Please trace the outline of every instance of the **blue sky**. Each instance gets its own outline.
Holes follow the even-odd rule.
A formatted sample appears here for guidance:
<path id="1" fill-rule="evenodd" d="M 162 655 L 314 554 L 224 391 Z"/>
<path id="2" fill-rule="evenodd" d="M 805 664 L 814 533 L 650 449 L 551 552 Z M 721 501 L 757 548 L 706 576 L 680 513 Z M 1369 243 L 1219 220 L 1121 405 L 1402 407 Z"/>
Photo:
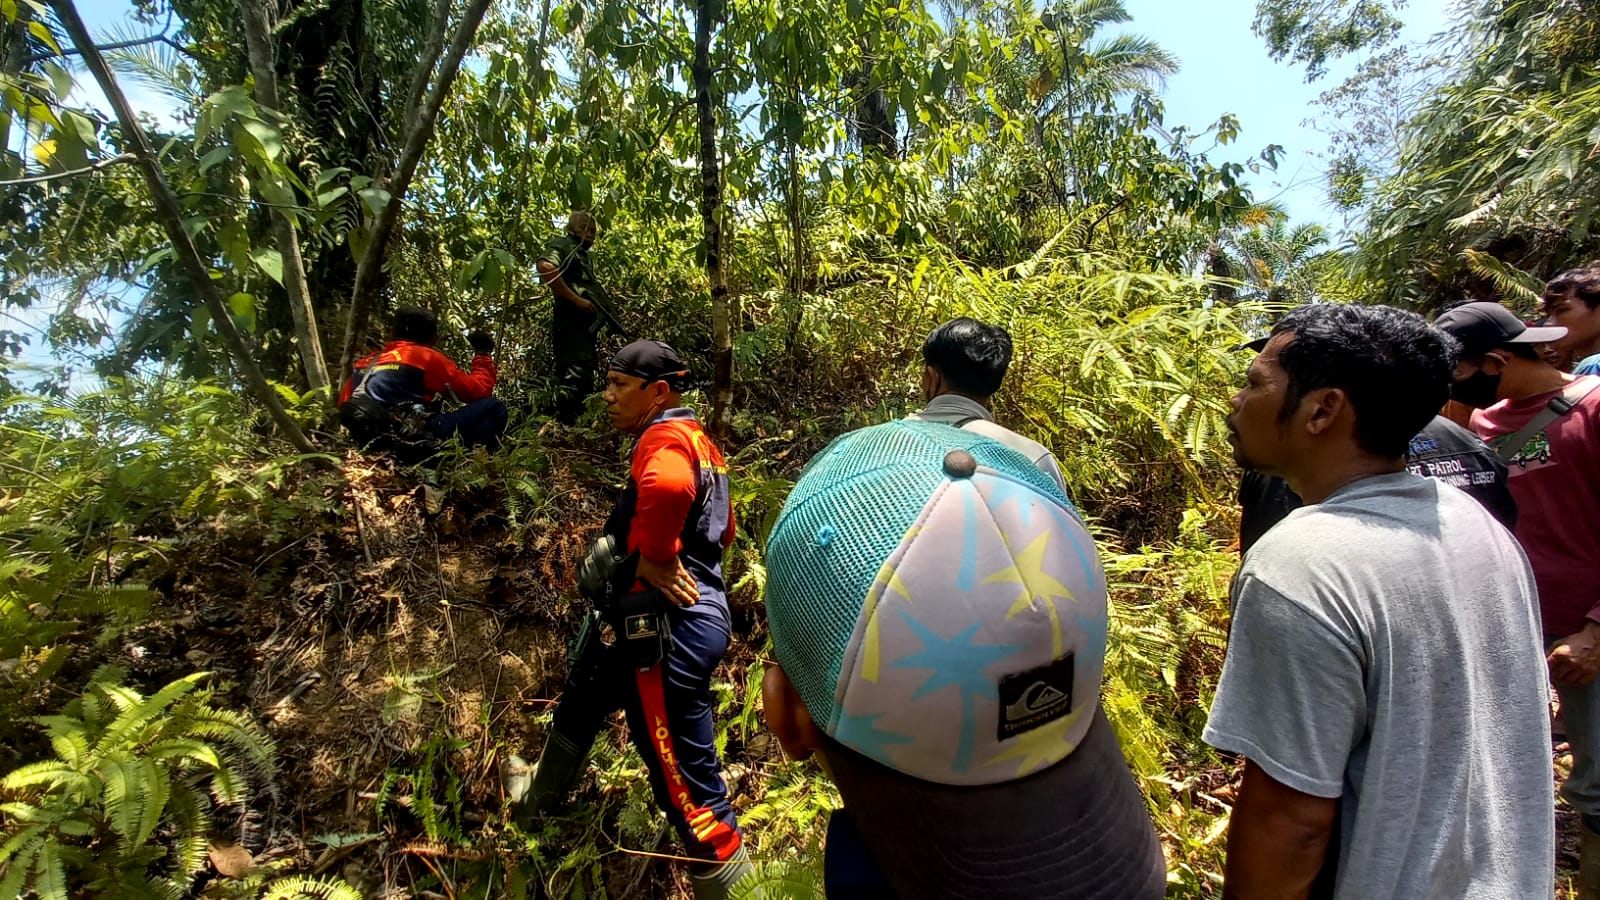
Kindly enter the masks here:
<path id="1" fill-rule="evenodd" d="M 1249 176 L 1257 200 L 1283 203 L 1295 222 L 1320 222 L 1337 230 L 1339 215 L 1327 207 L 1318 154 L 1326 145 L 1326 139 L 1305 121 L 1314 113 L 1313 102 L 1321 93 L 1338 85 L 1354 67 L 1344 60 L 1329 66 L 1329 73 L 1313 84 L 1305 84 L 1302 69 L 1270 60 L 1263 41 L 1251 32 L 1256 0 L 1124 0 L 1133 20 L 1124 30 L 1149 37 L 1180 59 L 1181 70 L 1168 80 L 1163 96 L 1169 125 L 1184 125 L 1198 131 L 1230 111 L 1242 120 L 1238 141 L 1211 154 L 1212 161 L 1243 161 L 1270 143 L 1286 148 L 1277 170 Z M 1450 0 L 1412 0 L 1400 13 L 1406 24 L 1401 40 L 1422 43 L 1449 25 Z"/>

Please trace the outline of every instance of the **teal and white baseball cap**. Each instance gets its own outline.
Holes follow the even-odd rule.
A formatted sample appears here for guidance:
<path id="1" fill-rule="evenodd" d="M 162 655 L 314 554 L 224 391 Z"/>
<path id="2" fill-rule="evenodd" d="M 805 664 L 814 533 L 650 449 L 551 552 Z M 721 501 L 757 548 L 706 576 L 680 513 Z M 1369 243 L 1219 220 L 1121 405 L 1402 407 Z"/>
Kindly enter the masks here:
<path id="1" fill-rule="evenodd" d="M 811 461 L 782 509 L 768 542 L 766 602 L 776 657 L 820 730 L 844 750 L 824 751 L 829 770 L 873 857 L 902 896 L 1156 898 L 1165 891 L 1165 865 L 1148 813 L 1099 702 L 1107 632 L 1107 587 L 1093 541 L 1067 496 L 1028 459 L 998 443 L 946 425 L 907 420 L 862 429 L 840 437 Z"/>

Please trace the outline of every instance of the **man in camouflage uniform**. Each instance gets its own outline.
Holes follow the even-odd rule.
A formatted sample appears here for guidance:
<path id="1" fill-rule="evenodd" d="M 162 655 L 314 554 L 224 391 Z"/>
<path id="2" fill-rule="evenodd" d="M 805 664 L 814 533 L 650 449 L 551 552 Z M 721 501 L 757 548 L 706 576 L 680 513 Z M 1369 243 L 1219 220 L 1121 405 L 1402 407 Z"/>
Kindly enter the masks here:
<path id="1" fill-rule="evenodd" d="M 585 210 L 571 213 L 564 233 L 553 240 L 536 264 L 540 279 L 552 288 L 553 310 L 550 332 L 558 387 L 555 406 L 557 419 L 566 425 L 574 424 L 583 409 L 587 396 L 594 391 L 597 367 L 596 326 L 599 309 L 590 298 L 598 289 L 588 253 L 597 235 L 597 224 L 593 215 Z"/>

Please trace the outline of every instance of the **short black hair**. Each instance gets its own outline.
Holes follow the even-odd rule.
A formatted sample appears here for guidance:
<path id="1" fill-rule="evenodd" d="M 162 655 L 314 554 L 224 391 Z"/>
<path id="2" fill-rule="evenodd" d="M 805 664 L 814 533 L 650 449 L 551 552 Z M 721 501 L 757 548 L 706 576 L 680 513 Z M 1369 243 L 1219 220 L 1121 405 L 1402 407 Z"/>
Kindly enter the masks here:
<path id="1" fill-rule="evenodd" d="M 1569 289 L 1575 289 L 1577 297 L 1591 309 L 1600 304 L 1600 259 L 1583 265 L 1563 271 L 1548 282 L 1545 289 L 1546 294 L 1554 293 L 1559 294 L 1564 293 Z"/>
<path id="2" fill-rule="evenodd" d="M 1451 337 L 1431 327 L 1421 315 L 1391 307 L 1316 303 L 1290 310 L 1274 327 L 1273 335 L 1292 331 L 1293 339 L 1279 351 L 1278 362 L 1287 374 L 1287 392 L 1281 416 L 1287 420 L 1309 391 L 1335 387 L 1345 392 L 1356 415 L 1355 438 L 1362 450 L 1381 457 L 1404 457 L 1410 440 L 1435 416 L 1449 398 L 1457 346 Z"/>
<path id="3" fill-rule="evenodd" d="M 416 306 L 405 306 L 397 308 L 393 316 L 393 336 L 395 340 L 402 340 L 425 345 L 433 344 L 437 340 L 438 332 L 438 318 L 432 311 Z"/>
<path id="4" fill-rule="evenodd" d="M 951 387 L 962 393 L 986 398 L 998 390 L 1009 367 L 1013 350 L 1011 338 L 1005 329 L 960 316 L 935 327 L 925 340 L 922 351 L 925 363 L 938 370 Z"/>

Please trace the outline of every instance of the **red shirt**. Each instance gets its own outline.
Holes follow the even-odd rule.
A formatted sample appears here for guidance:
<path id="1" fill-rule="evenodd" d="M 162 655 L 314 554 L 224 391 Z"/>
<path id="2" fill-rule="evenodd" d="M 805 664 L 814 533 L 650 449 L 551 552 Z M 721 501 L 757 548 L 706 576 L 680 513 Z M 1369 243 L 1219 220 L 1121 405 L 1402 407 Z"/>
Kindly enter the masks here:
<path id="1" fill-rule="evenodd" d="M 700 538 L 703 549 L 716 553 L 716 559 L 703 562 L 720 564 L 720 555 L 732 542 L 736 528 L 729 498 L 727 468 L 722 454 L 687 410 L 670 410 L 650 426 L 640 437 L 631 461 L 630 476 L 638 491 L 628 534 L 628 551 L 636 550 L 652 562 L 664 562 L 691 548 L 685 547 L 684 533 Z M 690 513 L 698 497 L 705 500 L 698 521 L 690 521 Z"/>
<path id="2" fill-rule="evenodd" d="M 1548 641 L 1574 634 L 1583 628 L 1586 619 L 1600 622 L 1600 391 L 1598 387 L 1528 442 L 1509 463 L 1509 486 L 1518 506 L 1516 534 L 1529 560 L 1537 583 L 1545 636 Z M 1472 429 L 1491 444 L 1496 437 L 1515 433 L 1527 424 L 1560 390 L 1502 402 L 1473 414 Z"/>
<path id="3" fill-rule="evenodd" d="M 356 360 L 351 378 L 344 383 L 340 398 L 341 405 L 349 399 L 356 384 L 365 379 L 366 394 L 379 402 L 387 404 L 431 402 L 437 395 L 450 391 L 464 404 L 491 396 L 496 382 L 497 369 L 491 357 L 485 353 L 475 356 L 468 371 L 463 371 L 449 358 L 432 347 L 407 341 L 390 341 L 381 351 Z"/>

